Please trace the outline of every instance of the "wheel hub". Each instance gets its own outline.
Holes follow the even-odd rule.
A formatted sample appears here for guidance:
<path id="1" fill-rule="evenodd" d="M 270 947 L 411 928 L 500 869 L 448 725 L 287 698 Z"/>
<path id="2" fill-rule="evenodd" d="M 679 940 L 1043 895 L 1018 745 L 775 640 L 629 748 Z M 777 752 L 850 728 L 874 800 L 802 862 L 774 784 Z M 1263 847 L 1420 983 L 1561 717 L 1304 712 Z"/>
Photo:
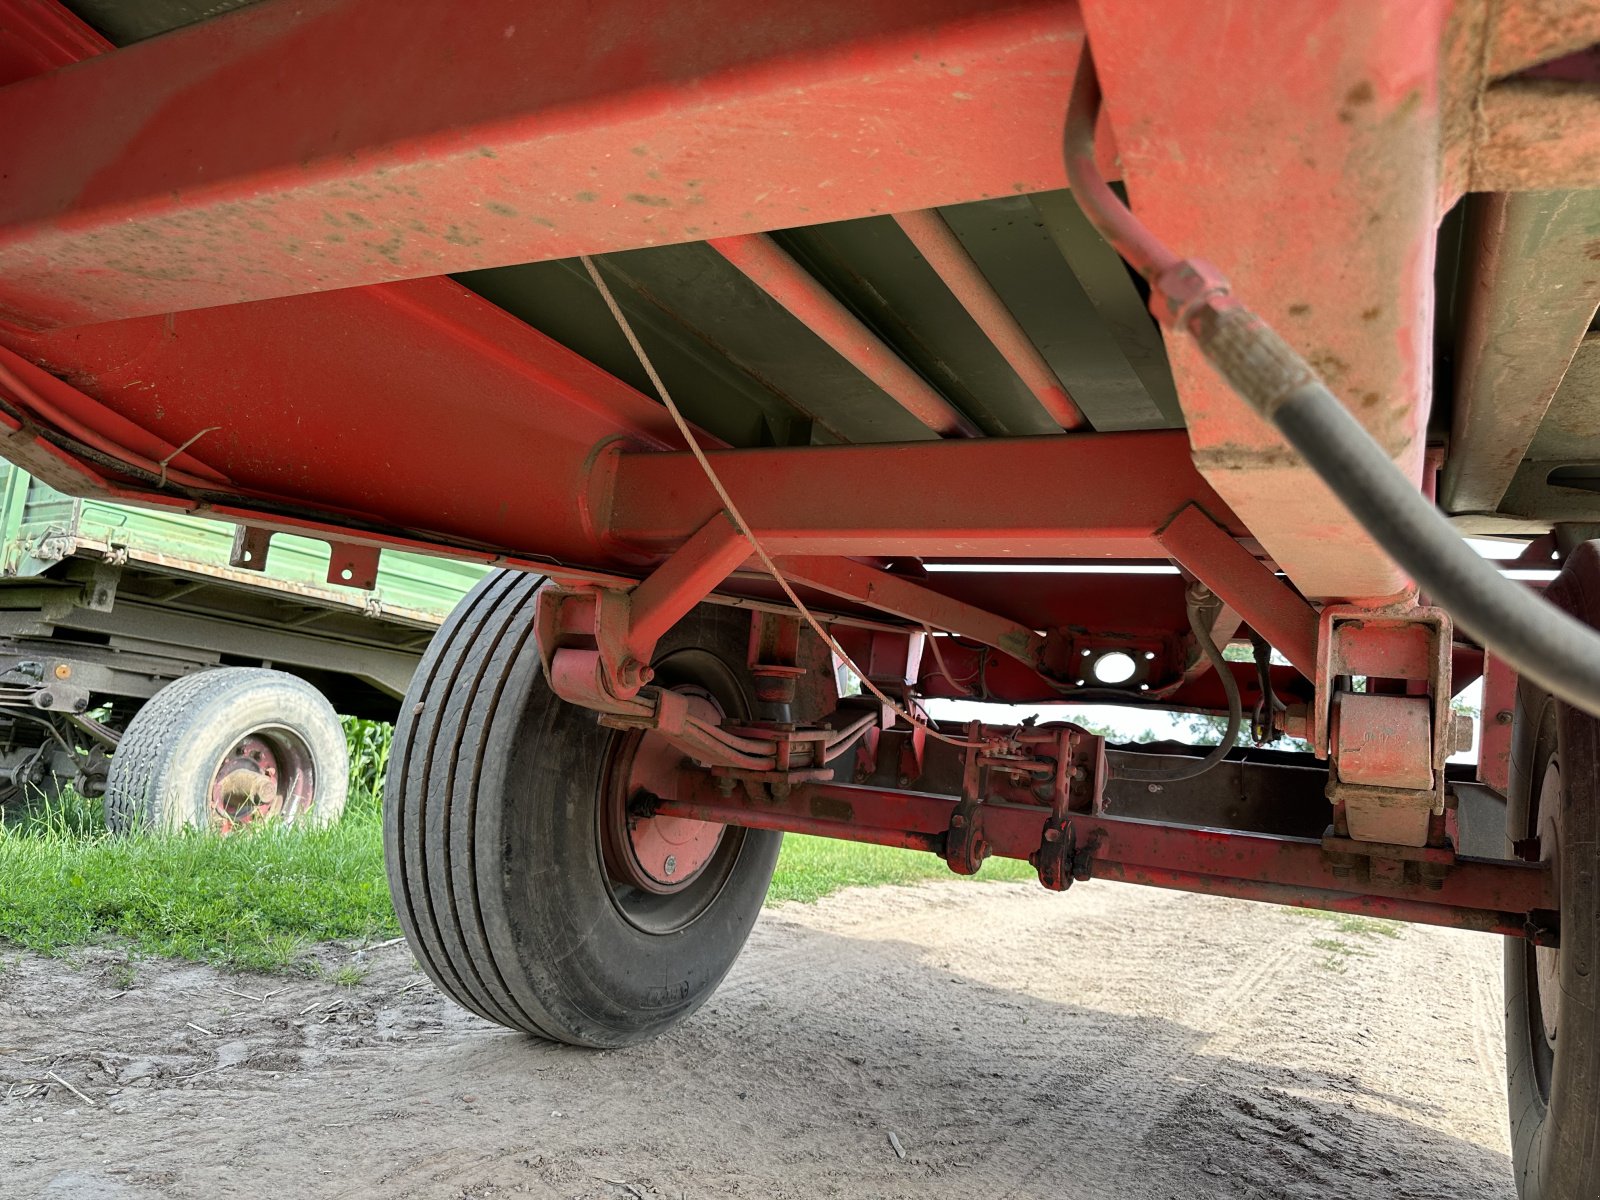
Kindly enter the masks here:
<path id="1" fill-rule="evenodd" d="M 1549 863 L 1555 888 L 1560 888 L 1560 814 L 1562 807 L 1562 783 L 1559 765 L 1553 758 L 1547 765 L 1540 789 L 1538 829 L 1542 860 Z M 1553 1051 L 1556 1042 L 1561 1002 L 1560 948 L 1540 946 L 1534 948 L 1535 968 L 1543 1030 L 1546 1041 Z"/>
<path id="2" fill-rule="evenodd" d="M 615 881 L 661 895 L 679 891 L 694 880 L 716 853 L 726 828 L 723 824 L 674 817 L 642 815 L 637 802 L 642 796 L 672 796 L 685 754 L 655 731 L 644 731 L 624 738 L 608 790 L 603 818 L 603 846 L 608 872 Z M 710 697 L 698 692 L 688 692 L 689 715 L 715 721 L 722 715 Z"/>
<path id="3" fill-rule="evenodd" d="M 315 792 L 309 750 L 293 737 L 278 738 L 264 732 L 249 734 L 232 747 L 214 773 L 209 798 L 211 820 L 224 835 L 247 825 L 280 816 L 291 818 L 308 806 Z"/>

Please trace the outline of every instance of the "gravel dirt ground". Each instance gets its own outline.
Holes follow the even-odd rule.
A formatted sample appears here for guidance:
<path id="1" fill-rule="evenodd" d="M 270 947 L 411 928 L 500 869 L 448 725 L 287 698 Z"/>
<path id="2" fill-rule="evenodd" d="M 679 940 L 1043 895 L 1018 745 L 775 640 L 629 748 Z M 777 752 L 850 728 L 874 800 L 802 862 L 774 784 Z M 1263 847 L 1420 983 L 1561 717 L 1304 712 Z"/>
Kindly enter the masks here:
<path id="1" fill-rule="evenodd" d="M 0 1194 L 9 1197 L 592 1197 L 596 1198 L 1027 1197 L 1154 1200 L 1167 1197 L 1512 1198 L 1504 1115 L 1498 941 L 1486 936 L 1420 928 L 1387 931 L 1241 902 L 1094 882 L 1059 897 L 1025 885 L 948 883 L 854 891 L 765 913 L 744 955 L 711 1003 L 670 1037 L 624 1052 L 594 1053 L 540 1043 L 485 1024 L 439 997 L 401 945 L 324 948 L 322 978 L 247 976 L 152 960 L 133 964 L 105 950 L 64 961 L 0 949 Z"/>

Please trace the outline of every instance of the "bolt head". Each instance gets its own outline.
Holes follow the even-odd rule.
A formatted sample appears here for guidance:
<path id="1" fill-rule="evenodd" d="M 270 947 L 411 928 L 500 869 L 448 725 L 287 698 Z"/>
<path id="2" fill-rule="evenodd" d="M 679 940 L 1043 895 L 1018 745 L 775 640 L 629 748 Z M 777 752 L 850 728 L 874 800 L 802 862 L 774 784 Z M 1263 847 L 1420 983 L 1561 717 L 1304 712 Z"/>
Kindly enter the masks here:
<path id="1" fill-rule="evenodd" d="M 630 657 L 623 660 L 618 666 L 618 679 L 625 687 L 641 687 L 653 680 L 654 672 L 650 667 Z"/>
<path id="2" fill-rule="evenodd" d="M 1495 722 L 1500 725 L 1510 725 L 1514 719 L 1512 711 L 1508 710 L 1500 710 L 1495 715 Z"/>
<path id="3" fill-rule="evenodd" d="M 1061 837 L 1061 830 L 1052 827 L 1045 830 L 1043 835 L 1046 842 L 1053 843 L 1058 842 Z"/>
<path id="4" fill-rule="evenodd" d="M 954 814 L 951 818 L 951 827 L 959 829 L 965 827 L 966 823 L 965 815 L 959 814 Z"/>
<path id="5" fill-rule="evenodd" d="M 664 862 L 664 874 L 669 877 L 675 873 L 676 867 L 676 860 L 674 855 L 668 855 Z"/>

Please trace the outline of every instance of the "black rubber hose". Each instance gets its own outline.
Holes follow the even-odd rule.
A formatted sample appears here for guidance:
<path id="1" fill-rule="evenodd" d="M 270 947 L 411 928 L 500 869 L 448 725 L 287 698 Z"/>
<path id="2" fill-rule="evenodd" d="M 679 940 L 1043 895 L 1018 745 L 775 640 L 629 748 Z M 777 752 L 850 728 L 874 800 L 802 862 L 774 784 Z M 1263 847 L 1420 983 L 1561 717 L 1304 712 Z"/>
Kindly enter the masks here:
<path id="1" fill-rule="evenodd" d="M 1256 315 L 1226 296 L 1199 310 L 1186 326 L 1208 358 L 1240 396 L 1272 423 L 1369 535 L 1466 631 L 1528 678 L 1577 708 L 1600 717 L 1600 632 L 1547 603 L 1473 551 L 1295 351 Z"/>
<path id="2" fill-rule="evenodd" d="M 1227 728 L 1219 743 L 1204 757 L 1175 767 L 1142 769 L 1129 767 L 1115 769 L 1114 778 L 1142 782 L 1177 782 L 1196 778 L 1220 764 L 1237 744 L 1243 720 L 1242 701 L 1234 674 L 1212 635 L 1210 621 L 1221 604 L 1211 605 L 1209 615 L 1205 605 L 1192 601 L 1188 605 L 1188 619 L 1198 644 L 1216 672 L 1228 699 L 1229 715 Z"/>
<path id="3" fill-rule="evenodd" d="M 1314 380 L 1293 390 L 1270 415 L 1274 424 L 1368 533 L 1457 623 L 1522 674 L 1565 701 L 1600 717 L 1600 634 L 1513 581 L 1473 551 L 1324 385 Z"/>
<path id="4" fill-rule="evenodd" d="M 1245 401 L 1272 422 L 1363 528 L 1462 628 L 1529 679 L 1579 709 L 1600 718 L 1600 632 L 1546 603 L 1475 553 L 1288 344 L 1258 317 L 1225 295 L 1220 278 L 1211 298 L 1196 294 L 1175 301 L 1162 320 L 1193 335 L 1207 358 Z M 1189 266 L 1153 236 L 1108 188 L 1095 163 L 1093 142 L 1100 97 L 1092 61 L 1086 50 L 1079 65 L 1065 128 L 1065 162 L 1070 185 L 1092 225 L 1157 289 L 1167 274 L 1183 275 Z"/>

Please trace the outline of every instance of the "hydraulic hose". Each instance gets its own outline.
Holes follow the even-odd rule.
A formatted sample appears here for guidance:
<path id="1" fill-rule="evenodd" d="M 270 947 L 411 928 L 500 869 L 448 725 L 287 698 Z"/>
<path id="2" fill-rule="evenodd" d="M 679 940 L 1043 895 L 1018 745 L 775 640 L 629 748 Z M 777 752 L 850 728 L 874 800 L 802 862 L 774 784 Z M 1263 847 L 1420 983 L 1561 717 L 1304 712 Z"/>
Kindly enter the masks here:
<path id="1" fill-rule="evenodd" d="M 1526 677 L 1577 708 L 1600 718 L 1600 632 L 1537 597 L 1532 591 L 1507 578 L 1463 542 L 1435 506 L 1428 501 L 1292 347 L 1230 295 L 1226 279 L 1202 261 L 1180 259 L 1141 224 L 1104 181 L 1094 160 L 1094 131 L 1100 93 L 1087 49 L 1081 60 L 1066 123 L 1065 159 L 1069 184 L 1087 218 L 1128 263 L 1152 284 L 1151 310 L 1166 327 L 1191 333 L 1204 355 L 1240 396 L 1275 427 L 1380 547 L 1465 630 Z"/>
<path id="2" fill-rule="evenodd" d="M 1120 767 L 1115 770 L 1115 778 L 1143 782 L 1179 782 L 1199 777 L 1220 764 L 1237 744 L 1243 720 L 1242 702 L 1236 679 L 1212 633 L 1212 624 L 1221 607 L 1221 602 L 1206 594 L 1205 599 L 1192 597 L 1187 604 L 1189 624 L 1199 646 L 1216 673 L 1228 699 L 1229 715 L 1226 730 L 1217 745 L 1205 757 L 1186 761 L 1176 767 L 1152 768 Z"/>

